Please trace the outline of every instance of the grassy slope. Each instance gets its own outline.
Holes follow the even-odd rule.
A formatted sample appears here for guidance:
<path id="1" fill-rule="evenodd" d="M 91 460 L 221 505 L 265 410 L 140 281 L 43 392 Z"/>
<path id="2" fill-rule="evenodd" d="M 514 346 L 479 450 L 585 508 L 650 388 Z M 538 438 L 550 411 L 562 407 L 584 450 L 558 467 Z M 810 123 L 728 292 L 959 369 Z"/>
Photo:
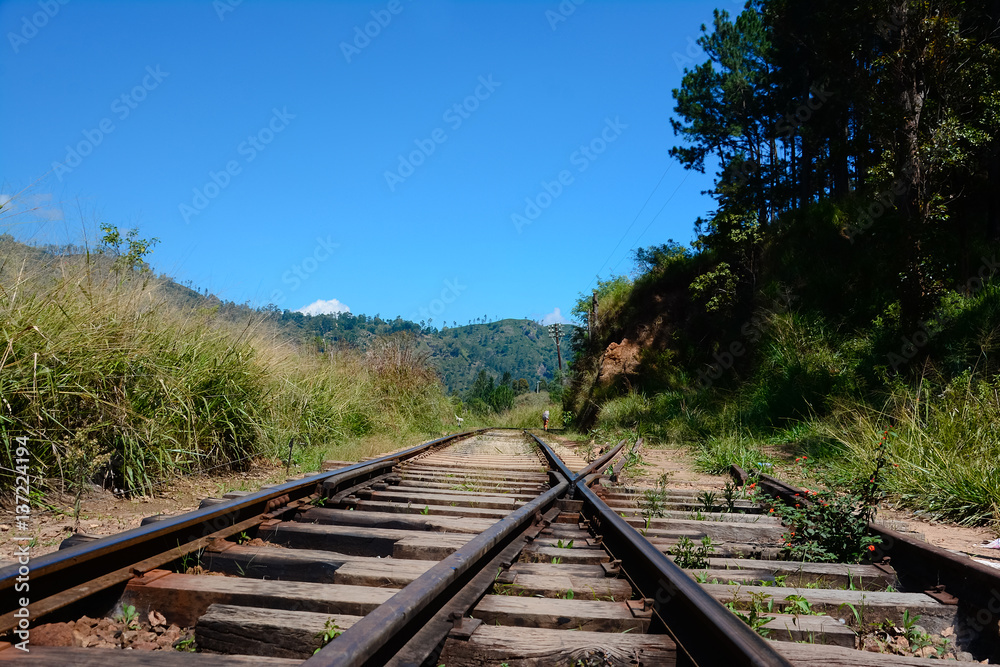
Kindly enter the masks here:
<path id="1" fill-rule="evenodd" d="M 296 458 L 319 462 L 324 455 L 338 457 L 337 449 L 366 436 L 383 445 L 443 431 L 451 419 L 450 406 L 433 372 L 419 363 L 417 354 L 396 343 L 371 347 L 364 353 L 319 354 L 304 350 L 276 332 L 261 314 L 241 319 L 220 316 L 217 308 L 182 308 L 164 291 L 177 288 L 139 275 L 118 278 L 101 258 L 59 258 L 3 240 L 0 270 L 0 334 L 7 346 L 0 361 L 0 434 L 4 445 L 2 467 L 14 468 L 15 436 L 28 437 L 32 474 L 72 482 L 96 481 L 110 487 L 142 491 L 160 479 L 180 472 L 247 465 L 254 456 L 284 454 L 290 438 L 298 442 Z M 0 486 L 12 483 L 5 471 Z"/>
<path id="2" fill-rule="evenodd" d="M 974 524 L 997 523 L 1000 513 L 1000 378 L 996 372 L 1000 349 L 996 333 L 1000 315 L 1000 284 L 988 284 L 973 294 L 947 293 L 930 321 L 936 333 L 911 359 L 892 370 L 889 354 L 901 352 L 903 332 L 891 303 L 869 309 L 877 314 L 870 320 L 842 318 L 820 292 L 812 297 L 801 287 L 792 308 L 776 308 L 773 294 L 761 299 L 741 317 L 709 319 L 686 295 L 688 274 L 676 273 L 641 277 L 634 286 L 626 282 L 608 290 L 603 328 L 614 333 L 580 354 L 566 408 L 592 419 L 587 425 L 602 431 L 634 430 L 664 443 L 692 446 L 703 469 L 722 473 L 730 463 L 796 468 L 836 489 L 856 488 L 868 481 L 885 431 L 890 432 L 884 448 L 890 464 L 881 483 L 893 499 L 933 515 Z M 655 330 L 657 317 L 669 323 L 670 334 L 643 348 L 640 366 L 630 376 L 596 380 L 601 354 L 608 343 L 646 328 Z M 746 350 L 724 366 L 718 363 L 734 340 Z M 719 375 L 709 383 L 697 373 L 714 369 Z"/>

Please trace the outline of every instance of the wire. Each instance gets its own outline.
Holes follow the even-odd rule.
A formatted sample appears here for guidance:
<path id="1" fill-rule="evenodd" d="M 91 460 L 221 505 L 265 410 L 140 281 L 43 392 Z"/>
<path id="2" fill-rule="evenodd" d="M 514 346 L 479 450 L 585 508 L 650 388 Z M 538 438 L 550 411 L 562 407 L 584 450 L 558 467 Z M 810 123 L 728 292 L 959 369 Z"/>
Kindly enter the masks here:
<path id="1" fill-rule="evenodd" d="M 661 177 L 642 206 L 609 255 L 598 270 L 596 275 L 599 275 L 601 270 L 606 266 L 622 243 L 642 213 L 672 167 L 674 163 L 671 160 L 661 176 Z M 588 287 L 593 286 L 595 278 Z"/>
<path id="2" fill-rule="evenodd" d="M 629 249 L 633 249 L 638 246 L 638 242 L 644 235 L 674 197 L 687 180 L 690 172 L 686 172 L 683 179 L 661 208 L 639 235 L 636 239 L 635 244 Z M 612 269 L 612 273 L 624 259 L 623 257 Z"/>

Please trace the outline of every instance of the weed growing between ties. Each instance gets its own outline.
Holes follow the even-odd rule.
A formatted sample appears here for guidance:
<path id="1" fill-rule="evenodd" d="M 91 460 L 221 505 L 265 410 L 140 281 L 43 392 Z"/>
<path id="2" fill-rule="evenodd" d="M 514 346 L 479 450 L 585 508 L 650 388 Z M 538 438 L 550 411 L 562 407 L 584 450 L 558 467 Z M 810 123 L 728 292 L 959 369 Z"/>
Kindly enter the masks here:
<path id="1" fill-rule="evenodd" d="M 698 546 L 689 538 L 684 536 L 679 538 L 677 544 L 669 552 L 674 558 L 674 564 L 683 569 L 706 569 L 708 565 L 708 559 L 714 551 L 714 546 L 709 536 L 702 537 Z"/>
<path id="2" fill-rule="evenodd" d="M 780 504 L 773 507 L 772 511 L 780 517 L 790 531 L 783 536 L 785 547 L 782 556 L 791 561 L 860 563 L 870 558 L 880 540 L 868 534 L 869 505 L 860 497 L 829 492 L 807 492 L 808 498 L 789 506 Z"/>
<path id="3" fill-rule="evenodd" d="M 341 634 L 343 633 L 343 629 L 331 618 L 325 622 L 324 630 L 316 635 L 316 638 L 320 640 L 320 646 L 314 650 L 314 654 L 318 653 L 328 644 Z"/>
<path id="4" fill-rule="evenodd" d="M 667 487 L 672 473 L 665 472 L 658 477 L 656 485 L 653 489 L 644 489 L 639 500 L 639 506 L 640 512 L 645 520 L 647 531 L 650 521 L 654 518 L 662 518 L 666 516 L 668 495 Z"/>
<path id="5" fill-rule="evenodd" d="M 796 561 L 859 563 L 870 559 L 881 540 L 869 534 L 868 525 L 875 517 L 878 505 L 884 498 L 885 469 L 887 465 L 886 448 L 894 433 L 884 430 L 875 449 L 873 471 L 857 487 L 857 491 L 849 493 L 819 492 L 804 489 L 805 497 L 797 498 L 793 505 L 777 504 L 772 509 L 790 529 L 783 537 L 785 545 L 784 558 Z M 805 462 L 809 457 L 798 457 L 796 463 Z"/>
<path id="6" fill-rule="evenodd" d="M 746 600 L 742 600 L 739 596 L 738 586 L 732 600 L 724 605 L 752 629 L 763 637 L 767 638 L 771 631 L 764 626 L 776 617 L 766 615 L 773 612 L 773 599 L 771 595 L 761 592 L 751 592 Z"/>

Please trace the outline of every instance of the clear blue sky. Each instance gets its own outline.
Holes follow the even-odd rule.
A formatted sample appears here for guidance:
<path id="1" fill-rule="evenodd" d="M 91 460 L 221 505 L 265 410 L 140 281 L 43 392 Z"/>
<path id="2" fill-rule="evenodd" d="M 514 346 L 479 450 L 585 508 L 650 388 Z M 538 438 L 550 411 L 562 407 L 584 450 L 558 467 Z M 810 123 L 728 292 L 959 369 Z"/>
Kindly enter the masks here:
<path id="1" fill-rule="evenodd" d="M 705 58 L 691 45 L 715 6 L 740 10 L 735 0 L 643 2 L 441 2 L 430 0 L 371 2 L 276 2 L 227 0 L 190 2 L 35 1 L 1 3 L 0 198 L 28 189 L 2 222 L 18 239 L 42 242 L 79 242 L 102 221 L 161 239 L 150 259 L 154 269 L 233 301 L 295 309 L 320 301 L 338 301 L 357 313 L 465 324 L 470 318 L 568 315 L 580 292 L 589 292 L 595 277 L 630 272 L 632 247 L 693 238 L 693 220 L 712 208 L 709 177 L 685 171 L 667 156 L 674 139 L 669 123 L 685 57 Z"/>

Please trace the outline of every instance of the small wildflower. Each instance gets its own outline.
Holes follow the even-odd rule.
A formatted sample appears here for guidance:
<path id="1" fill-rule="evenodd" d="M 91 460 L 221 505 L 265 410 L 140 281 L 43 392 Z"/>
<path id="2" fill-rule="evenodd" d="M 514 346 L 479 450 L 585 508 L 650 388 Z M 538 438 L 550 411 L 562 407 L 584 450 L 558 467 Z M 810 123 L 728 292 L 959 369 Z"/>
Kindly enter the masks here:
<path id="1" fill-rule="evenodd" d="M 769 513 L 773 513 L 775 511 L 774 508 L 771 508 L 769 511 Z"/>
<path id="2" fill-rule="evenodd" d="M 800 506 L 798 503 L 796 504 L 795 505 L 796 508 L 800 508 Z"/>
<path id="3" fill-rule="evenodd" d="M 869 551 L 873 551 L 875 550 L 875 546 L 873 545 L 869 545 L 868 548 Z"/>

